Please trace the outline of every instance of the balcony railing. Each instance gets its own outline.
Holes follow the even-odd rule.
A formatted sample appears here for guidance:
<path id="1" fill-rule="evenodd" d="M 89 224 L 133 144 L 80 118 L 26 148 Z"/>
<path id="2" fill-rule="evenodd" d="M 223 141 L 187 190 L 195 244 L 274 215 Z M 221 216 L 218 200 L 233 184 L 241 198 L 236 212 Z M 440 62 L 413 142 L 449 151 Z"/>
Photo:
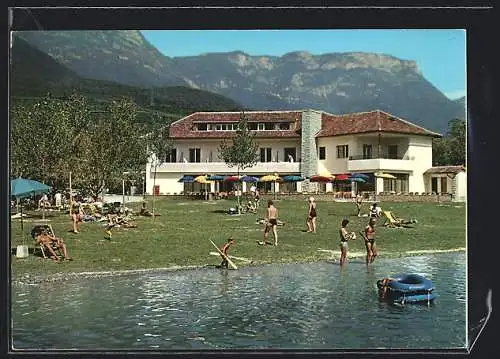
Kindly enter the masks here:
<path id="1" fill-rule="evenodd" d="M 237 170 L 237 167 L 229 167 L 225 162 L 201 162 L 187 163 L 181 162 L 183 163 L 163 163 L 158 166 L 157 172 L 170 173 L 199 174 L 211 173 L 224 174 L 235 174 Z M 300 174 L 301 164 L 300 162 L 258 162 L 255 166 L 239 171 L 248 174 L 267 174 L 271 173 L 286 174 Z"/>
<path id="2" fill-rule="evenodd" d="M 349 156 L 349 160 L 362 160 L 381 159 L 402 160 L 414 160 L 415 156 L 391 156 L 387 154 L 382 154 L 378 155 L 374 155 L 370 156 L 362 155 L 357 155 Z"/>

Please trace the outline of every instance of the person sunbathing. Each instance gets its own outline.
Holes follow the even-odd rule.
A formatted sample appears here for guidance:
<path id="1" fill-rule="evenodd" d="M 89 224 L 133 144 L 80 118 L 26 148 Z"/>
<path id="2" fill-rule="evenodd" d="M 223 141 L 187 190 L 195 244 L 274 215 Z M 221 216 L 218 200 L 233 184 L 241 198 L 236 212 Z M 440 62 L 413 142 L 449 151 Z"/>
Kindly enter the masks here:
<path id="1" fill-rule="evenodd" d="M 43 244 L 47 249 L 51 255 L 51 259 L 58 262 L 59 258 L 55 251 L 56 249 L 62 251 L 65 260 L 74 260 L 69 255 L 65 244 L 61 238 L 56 237 L 47 230 L 45 229 L 37 236 L 36 241 L 37 244 Z"/>

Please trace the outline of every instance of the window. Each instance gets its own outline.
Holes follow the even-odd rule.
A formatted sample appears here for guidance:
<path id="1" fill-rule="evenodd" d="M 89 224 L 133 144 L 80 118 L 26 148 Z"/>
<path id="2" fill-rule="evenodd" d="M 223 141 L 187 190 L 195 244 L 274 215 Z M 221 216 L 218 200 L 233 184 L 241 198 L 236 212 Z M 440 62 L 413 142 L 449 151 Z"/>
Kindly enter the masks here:
<path id="1" fill-rule="evenodd" d="M 248 125 L 248 129 L 251 130 L 257 130 L 258 128 L 258 124 L 254 122 L 249 122 Z"/>
<path id="2" fill-rule="evenodd" d="M 290 128 L 290 123 L 284 122 L 285 123 L 280 123 L 279 125 L 279 129 L 282 130 L 289 130 Z"/>
<path id="3" fill-rule="evenodd" d="M 272 153 L 271 148 L 260 148 L 260 162 L 271 162 L 272 160 Z"/>
<path id="4" fill-rule="evenodd" d="M 371 159 L 372 157 L 372 145 L 364 144 L 363 145 L 363 159 Z"/>
<path id="5" fill-rule="evenodd" d="M 220 124 L 216 124 L 215 127 L 216 132 L 217 131 L 221 131 L 222 129 L 222 125 Z"/>
<path id="6" fill-rule="evenodd" d="M 437 193 L 438 192 L 437 188 L 438 178 L 436 177 L 432 177 L 431 180 L 431 190 L 433 193 Z"/>
<path id="7" fill-rule="evenodd" d="M 200 123 L 201 124 L 197 124 L 197 130 L 200 131 L 206 131 L 207 129 L 207 125 L 205 122 L 204 124 Z"/>
<path id="8" fill-rule="evenodd" d="M 325 160 L 326 158 L 326 147 L 319 147 L 319 160 Z"/>
<path id="9" fill-rule="evenodd" d="M 260 123 L 259 122 L 258 127 L 259 132 L 260 130 L 264 130 L 265 129 L 265 125 L 264 123 Z"/>
<path id="10" fill-rule="evenodd" d="M 447 177 L 441 177 L 441 185 L 440 192 L 442 193 L 446 193 L 448 192 L 447 185 Z"/>
<path id="11" fill-rule="evenodd" d="M 173 163 L 177 162 L 177 153 L 176 148 L 172 148 L 171 153 L 166 155 L 165 162 L 169 163 Z"/>
<path id="12" fill-rule="evenodd" d="M 297 161 L 296 152 L 296 148 L 284 148 L 284 161 L 289 162 L 295 162 Z"/>
<path id="13" fill-rule="evenodd" d="M 337 158 L 347 158 L 348 156 L 348 145 L 339 145 L 341 146 L 337 146 Z"/>
<path id="14" fill-rule="evenodd" d="M 275 128 L 275 127 L 274 123 L 265 123 L 265 130 L 274 130 Z"/>
<path id="15" fill-rule="evenodd" d="M 198 163 L 201 162 L 201 150 L 198 148 L 190 148 L 189 151 L 189 162 L 194 162 Z"/>
<path id="16" fill-rule="evenodd" d="M 396 145 L 389 145 L 388 148 L 388 155 L 389 159 L 397 159 L 398 157 L 398 146 Z"/>

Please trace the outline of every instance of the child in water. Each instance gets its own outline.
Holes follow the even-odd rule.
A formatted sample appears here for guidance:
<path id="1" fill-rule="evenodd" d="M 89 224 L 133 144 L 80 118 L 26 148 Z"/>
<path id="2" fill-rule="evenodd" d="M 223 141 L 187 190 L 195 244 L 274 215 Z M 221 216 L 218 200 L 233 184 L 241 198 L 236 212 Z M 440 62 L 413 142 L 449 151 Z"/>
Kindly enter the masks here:
<path id="1" fill-rule="evenodd" d="M 231 237 L 230 236 L 227 240 L 227 242 L 224 246 L 220 248 L 220 251 L 226 256 L 228 256 L 228 251 L 231 245 L 235 244 L 235 239 Z M 228 268 L 228 263 L 227 258 L 221 255 L 222 259 L 222 261 L 220 265 L 221 268 Z"/>

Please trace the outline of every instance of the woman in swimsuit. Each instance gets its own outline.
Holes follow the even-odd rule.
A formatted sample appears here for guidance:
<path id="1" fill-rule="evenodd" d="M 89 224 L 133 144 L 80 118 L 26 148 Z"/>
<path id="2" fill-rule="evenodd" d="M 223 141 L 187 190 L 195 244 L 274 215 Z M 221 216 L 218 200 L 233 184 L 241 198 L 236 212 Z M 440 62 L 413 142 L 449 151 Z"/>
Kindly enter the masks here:
<path id="1" fill-rule="evenodd" d="M 83 215 L 81 205 L 80 203 L 74 200 L 71 204 L 70 211 L 72 220 L 73 228 L 73 233 L 79 233 L 79 226 L 83 219 Z"/>
<path id="2" fill-rule="evenodd" d="M 375 227 L 376 219 L 371 217 L 368 224 L 365 228 L 364 232 L 361 232 L 365 240 L 365 244 L 367 252 L 366 261 L 367 264 L 372 263 L 374 262 L 375 258 L 378 254 L 377 250 L 375 246 Z"/>
<path id="3" fill-rule="evenodd" d="M 341 251 L 340 264 L 341 266 L 345 263 L 347 258 L 348 244 L 348 240 L 351 239 L 355 239 L 355 237 L 354 232 L 348 232 L 346 228 L 349 222 L 349 220 L 344 218 L 341 224 L 341 229 L 339 230 L 340 236 L 340 247 Z"/>
<path id="4" fill-rule="evenodd" d="M 316 218 L 317 216 L 316 205 L 314 197 L 310 197 L 309 199 L 309 203 L 308 214 L 306 222 L 308 228 L 307 232 L 310 233 L 316 233 Z"/>

